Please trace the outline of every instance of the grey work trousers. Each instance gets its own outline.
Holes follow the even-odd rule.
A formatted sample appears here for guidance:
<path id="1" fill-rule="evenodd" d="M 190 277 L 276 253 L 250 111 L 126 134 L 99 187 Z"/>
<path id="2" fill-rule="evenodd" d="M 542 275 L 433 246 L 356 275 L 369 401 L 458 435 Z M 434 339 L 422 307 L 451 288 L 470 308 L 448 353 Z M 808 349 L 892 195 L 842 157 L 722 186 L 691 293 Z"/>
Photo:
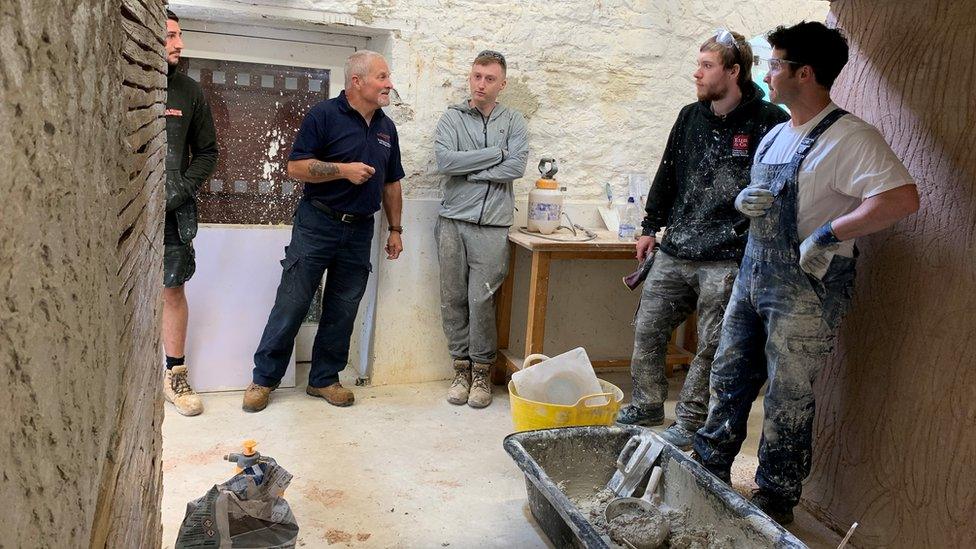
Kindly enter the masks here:
<path id="1" fill-rule="evenodd" d="M 631 368 L 633 383 L 633 403 L 639 407 L 648 410 L 662 406 L 668 395 L 668 382 L 665 375 L 667 348 L 671 333 L 698 307 L 698 349 L 687 374 L 676 408 L 676 418 L 679 425 L 694 432 L 703 425 L 707 416 L 711 366 L 720 337 L 723 316 L 731 294 L 738 268 L 737 262 L 732 260 L 710 261 L 695 261 L 676 258 L 659 250 L 643 287 L 641 299 L 635 322 L 635 340 Z"/>
<path id="2" fill-rule="evenodd" d="M 441 309 L 444 331 L 448 341 L 449 351 L 453 359 L 468 359 L 477 363 L 490 364 L 495 361 L 497 349 L 494 297 L 508 272 L 509 252 L 508 227 L 484 226 L 439 216 L 435 229 L 440 271 Z"/>

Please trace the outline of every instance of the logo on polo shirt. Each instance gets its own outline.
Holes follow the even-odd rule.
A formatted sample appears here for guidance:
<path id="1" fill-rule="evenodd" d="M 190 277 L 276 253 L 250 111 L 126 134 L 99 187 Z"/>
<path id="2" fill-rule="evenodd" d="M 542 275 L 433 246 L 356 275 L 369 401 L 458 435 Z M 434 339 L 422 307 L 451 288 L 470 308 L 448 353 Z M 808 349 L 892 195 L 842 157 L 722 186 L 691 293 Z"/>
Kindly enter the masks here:
<path id="1" fill-rule="evenodd" d="M 391 148 L 391 138 L 389 134 L 383 133 L 377 133 L 378 142 L 382 145 L 388 148 Z"/>
<path id="2" fill-rule="evenodd" d="M 732 142 L 732 156 L 741 157 L 749 157 L 749 134 L 734 134 Z"/>
<path id="3" fill-rule="evenodd" d="M 169 108 L 164 110 L 164 116 L 170 116 L 181 117 L 183 116 L 182 109 L 177 109 Z"/>

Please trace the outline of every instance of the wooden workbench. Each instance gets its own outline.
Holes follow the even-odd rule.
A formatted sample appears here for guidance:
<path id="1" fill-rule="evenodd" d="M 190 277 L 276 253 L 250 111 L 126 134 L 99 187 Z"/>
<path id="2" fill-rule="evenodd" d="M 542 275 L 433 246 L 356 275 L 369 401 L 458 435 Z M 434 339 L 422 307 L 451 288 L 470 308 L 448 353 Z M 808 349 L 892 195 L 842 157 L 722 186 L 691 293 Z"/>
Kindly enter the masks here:
<path id="1" fill-rule="evenodd" d="M 585 242 L 557 242 L 522 233 L 515 228 L 509 233 L 510 257 L 508 274 L 498 294 L 496 321 L 499 350 L 492 376 L 493 383 L 504 384 L 509 376 L 521 367 L 524 356 L 543 352 L 551 261 L 556 260 L 629 260 L 636 264 L 636 241 L 625 242 L 618 239 L 617 235 L 606 230 L 596 231 L 598 238 Z M 516 247 L 524 248 L 531 253 L 531 269 L 530 273 L 524 354 L 519 357 L 509 349 L 516 252 Z M 675 345 L 675 338 L 673 333 L 666 361 L 669 376 L 674 365 L 688 364 L 695 355 Z M 631 364 L 629 359 L 591 360 L 595 370 L 627 368 Z M 696 331 L 693 314 L 686 324 L 686 346 L 694 348 Z M 607 284 L 622 284 L 617 277 L 609 278 Z"/>

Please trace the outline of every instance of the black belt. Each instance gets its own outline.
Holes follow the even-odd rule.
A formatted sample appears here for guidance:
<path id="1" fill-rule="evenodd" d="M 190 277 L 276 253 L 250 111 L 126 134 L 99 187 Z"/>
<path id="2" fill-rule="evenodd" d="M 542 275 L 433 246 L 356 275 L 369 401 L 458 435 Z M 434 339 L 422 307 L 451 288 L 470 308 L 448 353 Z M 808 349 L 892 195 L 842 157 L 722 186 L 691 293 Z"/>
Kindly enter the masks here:
<path id="1" fill-rule="evenodd" d="M 351 224 L 360 222 L 368 219 L 372 217 L 371 215 L 353 214 L 339 212 L 331 208 L 320 201 L 314 199 L 310 199 L 310 203 L 328 216 L 338 221 Z"/>

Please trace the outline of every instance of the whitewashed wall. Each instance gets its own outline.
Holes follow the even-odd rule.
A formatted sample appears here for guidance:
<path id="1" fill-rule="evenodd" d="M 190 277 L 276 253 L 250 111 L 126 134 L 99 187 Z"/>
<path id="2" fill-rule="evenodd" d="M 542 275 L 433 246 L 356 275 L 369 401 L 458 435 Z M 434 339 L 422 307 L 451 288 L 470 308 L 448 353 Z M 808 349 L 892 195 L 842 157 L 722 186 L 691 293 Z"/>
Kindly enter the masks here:
<path id="1" fill-rule="evenodd" d="M 723 24 L 750 37 L 784 23 L 824 19 L 829 7 L 825 0 L 742 0 L 734 2 L 714 0 L 562 0 L 558 1 L 376 0 L 345 1 L 327 0 L 175 0 L 174 9 L 180 12 L 208 10 L 212 17 L 246 20 L 256 18 L 266 24 L 315 24 L 318 29 L 377 36 L 371 47 L 389 54 L 394 81 L 407 107 L 389 109 L 400 130 L 408 198 L 438 197 L 441 178 L 433 173 L 434 162 L 431 147 L 434 126 L 447 105 L 463 99 L 467 91 L 466 76 L 471 59 L 479 50 L 490 47 L 506 53 L 509 61 L 509 84 L 502 100 L 524 112 L 529 121 L 531 152 L 529 166 L 535 166 L 542 155 L 560 158 L 560 181 L 567 185 L 571 199 L 599 199 L 601 184 L 610 178 L 623 193 L 623 173 L 641 171 L 653 174 L 675 116 L 682 105 L 695 100 L 691 76 L 698 45 Z M 517 188 L 524 195 L 535 178 L 530 174 Z"/>
<path id="2" fill-rule="evenodd" d="M 567 1 L 363 0 L 356 3 L 330 0 L 173 0 L 173 10 L 196 19 L 369 36 L 369 47 L 387 55 L 404 105 L 386 109 L 398 126 L 406 176 L 405 197 L 422 201 L 439 198 L 442 178 L 434 173 L 433 130 L 445 107 L 467 97 L 466 76 L 472 57 L 483 48 L 502 50 L 509 59 L 508 87 L 501 100 L 525 113 L 531 134 L 528 176 L 516 183 L 517 203 L 523 213 L 527 193 L 534 181 L 539 157 L 556 156 L 561 167 L 557 179 L 567 187 L 570 202 L 602 202 L 604 182 L 613 183 L 617 197 L 626 193 L 625 173 L 642 172 L 653 175 L 675 117 L 682 106 L 695 100 L 692 76 L 699 44 L 724 24 L 750 38 L 782 24 L 825 19 L 830 4 L 822 0 L 744 0 L 740 1 L 612 0 Z M 557 318 L 546 332 L 546 351 L 558 352 L 588 341 L 599 341 L 592 356 L 629 357 L 634 332 L 631 326 L 637 296 L 620 289 L 619 277 L 631 267 L 624 262 L 574 264 L 564 261 L 554 266 L 550 312 Z M 403 342 L 376 334 L 372 377 L 380 383 L 397 383 L 431 379 L 438 366 L 410 367 L 419 356 L 442 342 L 426 327 L 421 342 L 415 330 L 398 330 Z M 437 295 L 435 278 L 413 277 L 416 292 L 379 288 L 378 323 L 401 316 L 389 308 L 430 311 Z M 520 345 L 524 328 L 525 290 L 518 285 L 513 306 L 513 346 Z M 430 223 L 409 228 L 405 237 L 407 255 L 418 238 L 416 251 L 430 250 Z M 571 319 L 587 318 L 579 313 L 596 307 L 609 316 L 581 325 Z M 527 256 L 519 256 L 518 277 L 527 277 Z M 444 360 L 444 376 L 448 375 L 446 351 L 430 360 Z M 379 276 L 380 285 L 398 283 L 394 278 Z"/>

